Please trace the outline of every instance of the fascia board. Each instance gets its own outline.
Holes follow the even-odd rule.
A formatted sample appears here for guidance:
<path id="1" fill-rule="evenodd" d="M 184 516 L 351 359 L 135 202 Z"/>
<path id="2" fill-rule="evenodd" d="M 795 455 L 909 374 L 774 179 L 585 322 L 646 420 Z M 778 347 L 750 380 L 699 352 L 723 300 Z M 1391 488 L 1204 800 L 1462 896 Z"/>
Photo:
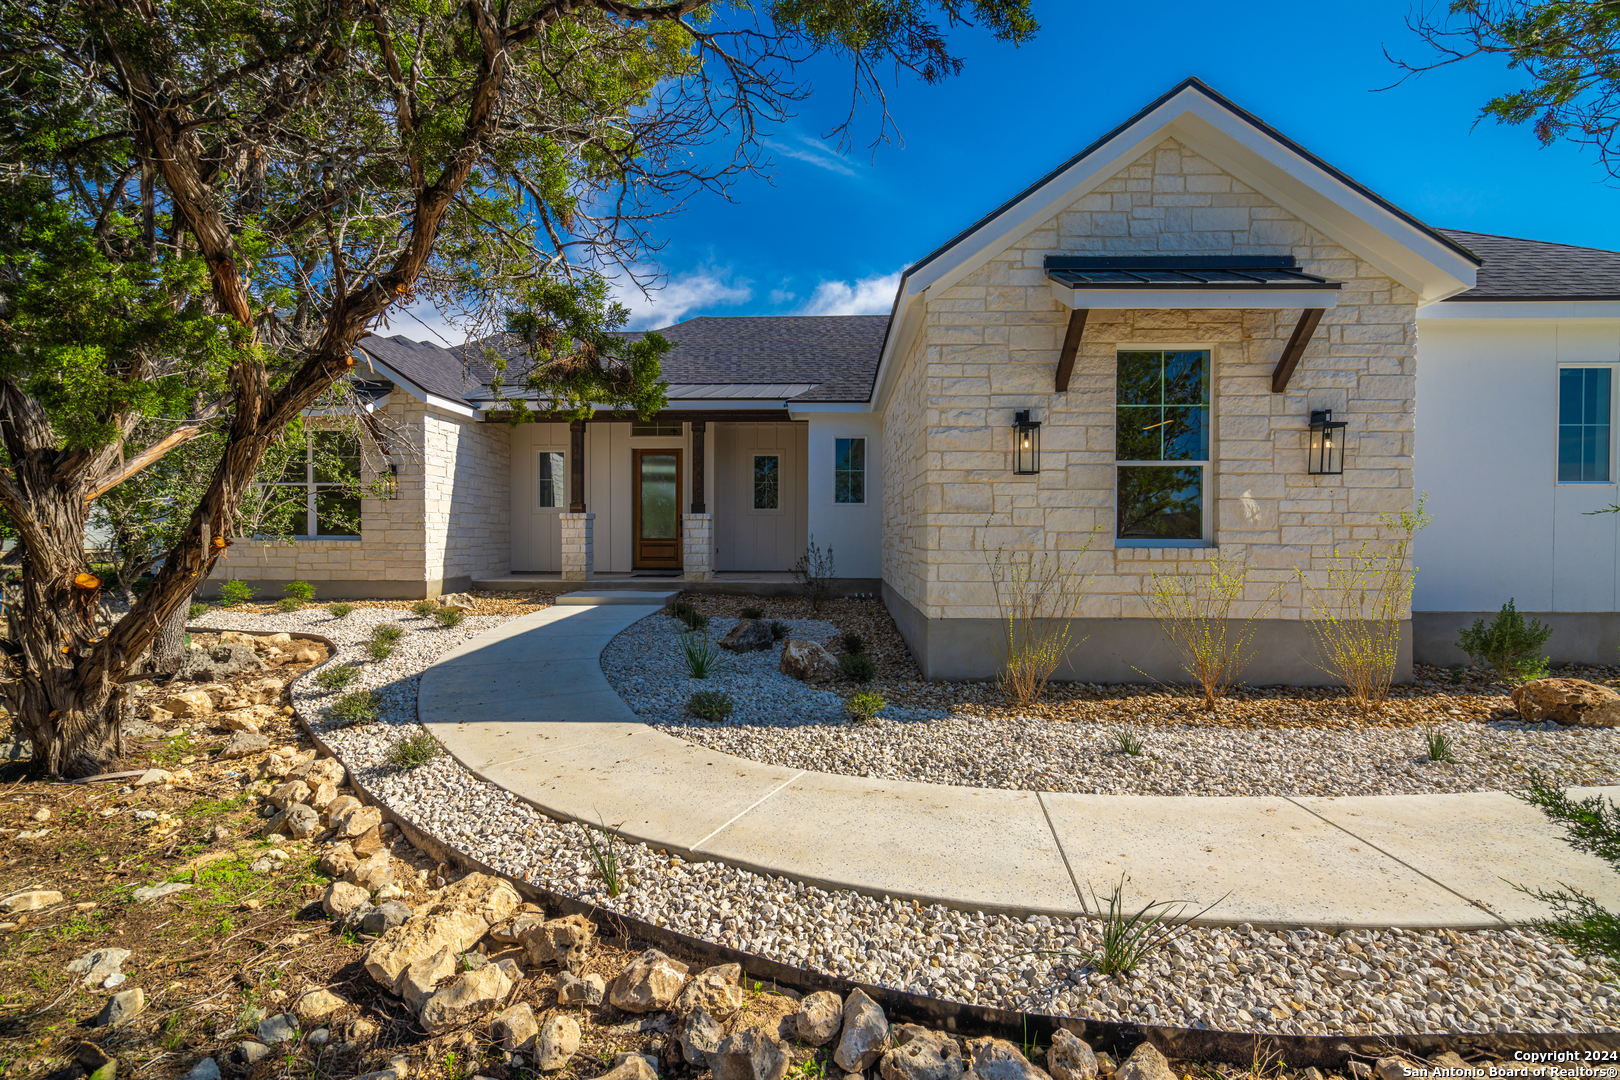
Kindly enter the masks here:
<path id="1" fill-rule="evenodd" d="M 1433 303 L 1419 307 L 1416 314 L 1419 322 L 1440 320 L 1553 319 L 1579 319 L 1612 320 L 1620 319 L 1620 301 L 1495 301 L 1469 302 Z"/>
<path id="2" fill-rule="evenodd" d="M 476 419 L 482 419 L 484 415 L 483 411 L 427 392 L 423 398 L 424 402 L 431 407 L 465 417 Z"/>
<path id="3" fill-rule="evenodd" d="M 847 414 L 870 413 L 875 409 L 871 402 L 797 402 L 789 401 L 787 405 L 791 419 L 798 419 L 801 414 Z"/>
<path id="4" fill-rule="evenodd" d="M 1058 302 L 1072 309 L 1102 310 L 1131 309 L 1156 310 L 1192 309 L 1266 309 L 1273 310 L 1311 308 L 1329 309 L 1336 307 L 1337 291 L 1329 289 L 1253 289 L 1243 290 L 1169 289 L 1074 289 L 1055 281 L 1051 283 L 1051 293 Z"/>
<path id="5" fill-rule="evenodd" d="M 898 365 L 897 357 L 903 357 L 909 353 L 913 339 L 921 328 L 926 307 L 927 293 L 920 289 L 912 292 L 903 280 L 895 314 L 891 317 L 893 332 L 888 336 L 875 379 L 871 403 L 872 411 L 881 412 L 886 406 L 887 398 L 892 389 L 894 373 Z"/>
<path id="6" fill-rule="evenodd" d="M 400 374 L 362 347 L 357 347 L 369 369 L 387 378 L 397 386 L 405 390 L 408 395 L 425 404 L 430 396 L 424 389 Z"/>

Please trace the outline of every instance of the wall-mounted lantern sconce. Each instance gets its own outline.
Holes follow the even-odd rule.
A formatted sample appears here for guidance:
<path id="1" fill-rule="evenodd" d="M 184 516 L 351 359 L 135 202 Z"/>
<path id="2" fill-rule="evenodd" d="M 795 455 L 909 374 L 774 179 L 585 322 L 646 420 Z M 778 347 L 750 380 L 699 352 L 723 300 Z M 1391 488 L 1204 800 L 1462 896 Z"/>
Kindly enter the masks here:
<path id="1" fill-rule="evenodd" d="M 1015 415 L 1015 475 L 1032 475 L 1040 472 L 1040 422 L 1030 420 L 1030 410 L 1019 410 Z"/>
<path id="2" fill-rule="evenodd" d="M 1332 421 L 1332 410 L 1312 410 L 1311 415 L 1307 474 L 1312 475 L 1341 475 L 1344 470 L 1344 447 L 1346 423 Z"/>

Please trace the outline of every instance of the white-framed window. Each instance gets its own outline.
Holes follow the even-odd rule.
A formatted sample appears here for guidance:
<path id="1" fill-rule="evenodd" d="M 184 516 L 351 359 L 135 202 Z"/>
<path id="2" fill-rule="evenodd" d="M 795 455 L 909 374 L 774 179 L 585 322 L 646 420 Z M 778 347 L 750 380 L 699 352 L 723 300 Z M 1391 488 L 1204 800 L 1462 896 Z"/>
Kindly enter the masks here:
<path id="1" fill-rule="evenodd" d="M 305 424 L 306 437 L 302 454 L 289 461 L 276 485 L 303 507 L 294 509 L 289 531 L 293 536 L 303 538 L 357 538 L 360 534 L 361 504 L 359 485 L 361 474 L 361 454 L 358 434 L 345 431 L 322 431 Z"/>
<path id="2" fill-rule="evenodd" d="M 1570 365 L 1559 367 L 1558 408 L 1557 481 L 1561 483 L 1614 483 L 1614 458 L 1615 368 L 1611 365 Z"/>
<path id="3" fill-rule="evenodd" d="M 1116 396 L 1116 544 L 1123 546 L 1198 546 L 1207 543 L 1212 420 L 1211 389 L 1211 352 L 1208 348 L 1140 347 L 1118 350 Z"/>
<path id="4" fill-rule="evenodd" d="M 834 484 L 834 502 L 840 504 L 862 504 L 866 502 L 865 493 L 865 437 L 840 437 L 835 439 Z"/>
<path id="5" fill-rule="evenodd" d="M 757 454 L 752 456 L 752 484 L 753 496 L 752 509 L 762 511 L 780 511 L 780 456 L 775 454 Z"/>
<path id="6" fill-rule="evenodd" d="M 566 489 L 567 479 L 565 454 L 560 451 L 542 450 L 537 453 L 537 507 L 542 509 L 565 508 L 567 504 Z"/>

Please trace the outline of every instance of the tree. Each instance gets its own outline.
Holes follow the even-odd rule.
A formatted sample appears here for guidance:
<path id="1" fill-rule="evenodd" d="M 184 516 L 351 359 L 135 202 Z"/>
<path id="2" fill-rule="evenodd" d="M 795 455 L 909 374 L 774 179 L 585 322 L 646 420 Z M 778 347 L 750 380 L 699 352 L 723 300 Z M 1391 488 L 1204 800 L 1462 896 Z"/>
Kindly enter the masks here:
<path id="1" fill-rule="evenodd" d="M 1424 64 L 1390 58 L 1408 77 L 1482 56 L 1506 58 L 1509 68 L 1524 72 L 1531 85 L 1493 97 L 1483 105 L 1478 118 L 1516 125 L 1528 123 L 1543 147 L 1563 138 L 1596 148 L 1609 175 L 1620 178 L 1620 13 L 1617 0 L 1453 0 L 1447 8 L 1418 8 L 1407 23 L 1435 52 L 1437 58 Z"/>
<path id="2" fill-rule="evenodd" d="M 802 92 L 793 65 L 820 51 L 849 60 L 859 87 L 878 89 L 877 68 L 890 62 L 932 83 L 958 70 L 942 30 L 971 18 L 1016 44 L 1036 31 L 1025 0 L 784 0 L 724 9 L 694 0 L 530 0 L 429 5 L 401 0 L 0 0 L 0 377 L 0 506 L 20 539 L 21 597 L 12 610 L 4 698 L 46 770 L 76 776 L 101 771 L 119 752 L 120 681 L 229 545 L 231 525 L 269 447 L 351 366 L 354 346 L 394 307 L 423 299 L 495 329 L 512 313 L 546 380 L 581 362 L 643 406 L 650 400 L 648 349 L 610 334 L 600 275 L 646 261 L 649 223 L 697 191 L 719 191 L 739 173 L 764 167 L 760 127 L 781 120 Z M 217 459 L 152 582 L 122 620 L 108 620 L 80 541 L 93 500 L 211 430 L 221 435 Z M 142 449 L 126 454 L 130 437 L 153 422 L 167 427 Z"/>

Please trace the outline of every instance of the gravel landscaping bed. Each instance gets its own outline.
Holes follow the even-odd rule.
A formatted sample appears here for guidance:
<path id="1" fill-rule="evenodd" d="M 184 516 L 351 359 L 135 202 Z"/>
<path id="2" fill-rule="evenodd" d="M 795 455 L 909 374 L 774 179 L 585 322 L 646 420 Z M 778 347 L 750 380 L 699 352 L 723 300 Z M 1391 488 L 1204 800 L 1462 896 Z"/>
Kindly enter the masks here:
<path id="1" fill-rule="evenodd" d="M 375 689 L 382 708 L 379 720 L 344 729 L 321 718 L 331 698 L 306 678 L 294 687 L 294 701 L 365 786 L 427 832 L 513 877 L 690 935 L 833 975 L 981 1005 L 1134 1022 L 1301 1034 L 1473 1031 L 1620 1031 L 1620 989 L 1559 944 L 1533 931 L 1275 933 L 1248 928 L 1192 930 L 1129 978 L 1091 974 L 1074 958 L 1037 951 L 1088 953 L 1099 946 L 1099 925 L 1089 920 L 1020 919 L 827 891 L 714 863 L 688 863 L 637 845 L 618 843 L 629 885 L 616 900 L 605 896 L 589 862 L 583 826 L 553 822 L 508 793 L 479 781 L 444 754 L 414 771 L 394 771 L 382 763 L 392 743 L 417 731 L 416 688 L 420 672 L 442 653 L 504 621 L 499 617 L 472 617 L 455 629 L 444 629 L 388 611 L 358 610 L 342 621 L 315 610 L 285 615 L 231 615 L 243 630 L 317 632 L 339 643 L 341 660 L 357 663 L 357 686 Z M 409 628 L 389 660 L 360 662 L 357 646 L 385 619 Z"/>

